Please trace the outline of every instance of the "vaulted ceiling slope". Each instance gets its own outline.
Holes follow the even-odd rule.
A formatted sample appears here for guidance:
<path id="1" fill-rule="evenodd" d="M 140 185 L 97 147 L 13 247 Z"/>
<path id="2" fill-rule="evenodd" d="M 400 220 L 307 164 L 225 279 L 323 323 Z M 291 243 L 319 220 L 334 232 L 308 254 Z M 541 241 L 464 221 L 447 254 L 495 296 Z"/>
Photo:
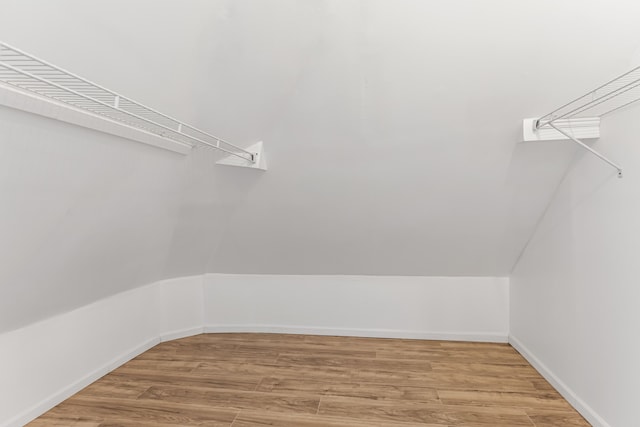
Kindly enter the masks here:
<path id="1" fill-rule="evenodd" d="M 521 118 L 541 115 L 640 62 L 640 4 L 635 1 L 545 0 L 527 4 L 510 0 L 191 0 L 103 0 L 1 0 L 0 39 L 97 82 L 244 146 L 263 139 L 270 169 L 265 173 L 213 166 L 219 155 L 199 149 L 187 158 L 5 109 L 0 110 L 3 138 L 1 197 L 5 210 L 1 219 L 3 266 L 0 270 L 0 322 L 8 328 L 22 323 L 33 313 L 54 313 L 133 286 L 168 277 L 209 272 L 240 273 L 507 276 L 576 151 L 568 142 L 520 144 Z"/>

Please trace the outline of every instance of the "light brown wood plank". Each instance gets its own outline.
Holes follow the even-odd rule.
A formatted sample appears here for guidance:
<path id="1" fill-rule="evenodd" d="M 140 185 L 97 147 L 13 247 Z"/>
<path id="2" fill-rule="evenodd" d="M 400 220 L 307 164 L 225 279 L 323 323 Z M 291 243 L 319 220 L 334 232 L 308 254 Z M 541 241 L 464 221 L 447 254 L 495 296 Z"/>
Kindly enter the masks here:
<path id="1" fill-rule="evenodd" d="M 175 351 L 163 353 L 146 354 L 139 356 L 138 360 L 145 361 L 171 361 L 179 359 L 185 362 L 203 362 L 214 361 L 212 362 L 225 361 L 238 363 L 267 362 L 275 362 L 279 353 L 272 352 L 252 353 L 248 351 L 227 350 L 205 351 L 197 351 L 189 352 L 185 350 Z"/>
<path id="2" fill-rule="evenodd" d="M 539 373 L 529 365 L 511 365 L 484 363 L 445 362 L 439 361 L 435 362 L 430 362 L 433 373 L 452 374 L 466 374 L 482 376 L 489 376 L 514 377 L 522 379 L 526 378 L 530 380 L 536 380 L 540 378 Z"/>
<path id="3" fill-rule="evenodd" d="M 493 351 L 471 348 L 466 350 L 459 350 L 453 349 L 449 350 L 439 349 L 417 350 L 401 350 L 397 349 L 381 350 L 377 350 L 377 356 L 386 359 L 430 361 L 431 362 L 451 362 L 474 363 L 481 363 L 499 365 L 528 365 L 525 359 L 515 352 L 499 351 Z"/>
<path id="4" fill-rule="evenodd" d="M 357 349 L 350 346 L 344 347 L 337 347 L 318 344 L 299 342 L 275 341 L 268 341 L 264 340 L 253 342 L 244 342 L 237 340 L 230 342 L 185 343 L 180 340 L 168 342 L 160 353 L 170 353 L 174 354 L 178 351 L 185 349 L 190 353 L 193 351 L 213 351 L 217 352 L 224 351 L 255 354 L 262 354 L 269 352 L 309 355 L 308 354 L 332 356 L 340 356 L 374 358 L 376 357 L 375 349 L 367 350 Z"/>
<path id="5" fill-rule="evenodd" d="M 396 421 L 390 422 L 360 421 L 349 418 L 314 415 L 296 415 L 248 411 L 241 411 L 231 427 L 261 427 L 265 426 L 282 427 L 442 427 L 442 425 L 427 424 L 421 423 L 407 423 Z"/>
<path id="6" fill-rule="evenodd" d="M 203 362 L 197 361 L 167 360 L 160 360 L 158 361 L 145 359 L 139 356 L 113 371 L 115 372 L 122 370 L 132 368 L 144 369 L 154 371 L 188 372 L 190 372 L 199 366 Z"/>
<path id="7" fill-rule="evenodd" d="M 527 410 L 527 414 L 534 423 L 536 427 L 588 427 L 591 425 L 574 410 L 559 411 L 548 409 L 535 408 L 533 409 Z"/>
<path id="8" fill-rule="evenodd" d="M 438 394 L 436 390 L 427 388 L 417 387 L 407 387 L 390 385 L 372 384 L 346 383 L 323 382 L 311 380 L 303 378 L 282 378 L 268 377 L 263 379 L 255 391 L 268 392 L 295 393 L 303 393 L 315 395 L 325 395 L 359 397 L 378 400 L 379 399 L 411 400 L 439 402 Z"/>
<path id="9" fill-rule="evenodd" d="M 219 427 L 229 426 L 239 412 L 232 408 L 213 408 L 202 405 L 187 403 L 144 401 L 133 399 L 111 398 L 99 396 L 76 395 L 52 410 L 44 417 L 49 419 L 53 418 L 58 414 L 72 414 L 80 420 L 86 419 L 91 420 L 103 420 L 100 422 L 122 422 L 137 423 L 174 424 L 188 426 L 195 425 L 199 426 L 203 425 Z"/>
<path id="10" fill-rule="evenodd" d="M 273 393 L 251 392 L 235 390 L 213 389 L 198 387 L 181 387 L 160 385 L 152 387 L 139 397 L 138 401 L 147 401 L 185 403 L 214 407 L 241 409 L 260 409 L 272 411 L 278 411 L 300 413 L 316 413 L 319 403 L 319 397 L 300 396 L 285 394 Z"/>
<path id="11" fill-rule="evenodd" d="M 471 422 L 488 426 L 504 425 L 509 426 L 523 426 L 532 427 L 533 425 L 525 410 L 506 407 L 455 406 L 420 402 L 384 401 L 374 401 L 370 399 L 366 399 L 330 396 L 322 398 L 318 413 L 321 415 L 348 416 L 364 420 L 370 419 L 376 421 L 397 421 L 446 425 L 457 425 L 467 422 Z"/>
<path id="12" fill-rule="evenodd" d="M 572 411 L 571 407 L 566 401 L 554 393 L 546 393 L 534 392 L 530 393 L 514 392 L 500 392 L 466 391 L 438 390 L 438 394 L 443 404 L 450 405 L 459 405 L 504 406 L 518 408 L 534 408 L 555 409 L 567 411 Z"/>
<path id="13" fill-rule="evenodd" d="M 352 370 L 339 367 L 316 366 L 311 369 L 306 366 L 289 366 L 264 363 L 245 363 L 235 364 L 226 362 L 210 363 L 203 363 L 192 372 L 196 374 L 210 375 L 214 374 L 219 375 L 230 373 L 246 375 L 256 375 L 295 378 L 307 378 L 321 380 L 339 380 L 349 382 L 352 374 Z"/>
<path id="14" fill-rule="evenodd" d="M 137 389 L 143 389 L 137 396 L 153 385 L 171 385 L 185 387 L 203 387 L 253 391 L 261 380 L 263 376 L 253 375 L 234 375 L 230 374 L 222 375 L 201 375 L 197 373 L 185 372 L 176 373 L 166 372 L 150 372 L 149 370 L 133 369 L 125 369 L 111 374 L 107 380 L 111 387 L 125 387 L 131 390 L 132 395 Z"/>
<path id="15" fill-rule="evenodd" d="M 539 378 L 532 378 L 531 381 L 535 388 L 538 390 L 546 392 L 557 392 L 545 379 L 540 376 L 537 377 Z"/>
<path id="16" fill-rule="evenodd" d="M 151 385 L 138 382 L 129 378 L 118 378 L 112 375 L 110 375 L 90 385 L 83 390 L 84 394 L 92 395 L 119 398 L 130 398 L 135 399 L 147 390 Z"/>
<path id="17" fill-rule="evenodd" d="M 116 419 L 106 422 L 101 422 L 97 427 L 185 427 L 185 424 L 171 424 L 159 423 L 151 421 L 133 421 L 125 419 Z M 196 424 L 197 426 L 201 427 L 205 426 L 216 427 L 229 427 L 232 425 L 229 423 L 215 422 L 205 422 Z"/>
<path id="18" fill-rule="evenodd" d="M 355 370 L 352 377 L 352 382 L 366 383 L 389 384 L 440 389 L 459 390 L 504 391 L 532 392 L 536 390 L 532 383 L 526 378 L 516 378 L 518 377 L 503 378 L 494 376 L 461 374 L 446 374 L 431 372 L 426 372 L 422 373 L 416 372 L 395 371 L 389 370 L 385 371 L 366 369 Z"/>
<path id="19" fill-rule="evenodd" d="M 387 370 L 391 369 L 408 372 L 427 372 L 431 370 L 431 366 L 428 361 L 406 360 L 371 358 L 336 357 L 332 357 L 315 355 L 292 355 L 284 353 L 279 356 L 276 363 L 279 366 L 293 366 L 316 367 L 320 366 L 327 367 L 337 367 L 351 369 L 362 369 Z"/>
<path id="20" fill-rule="evenodd" d="M 99 427 L 101 423 L 101 419 L 98 418 L 94 420 L 80 419 L 81 418 L 67 415 L 55 415 L 51 414 L 39 418 L 28 424 L 31 427 Z"/>

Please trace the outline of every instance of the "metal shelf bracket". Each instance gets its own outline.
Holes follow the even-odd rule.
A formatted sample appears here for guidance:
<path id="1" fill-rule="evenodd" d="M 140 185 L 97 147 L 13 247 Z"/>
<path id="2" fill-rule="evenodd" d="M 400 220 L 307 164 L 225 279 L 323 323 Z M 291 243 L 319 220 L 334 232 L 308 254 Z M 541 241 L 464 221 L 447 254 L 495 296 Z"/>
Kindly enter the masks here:
<path id="1" fill-rule="evenodd" d="M 583 148 L 610 165 L 616 169 L 618 174 L 618 179 L 623 177 L 623 168 L 606 157 L 590 147 L 583 142 L 564 131 L 560 129 L 552 123 L 547 124 L 570 140 L 574 142 Z"/>

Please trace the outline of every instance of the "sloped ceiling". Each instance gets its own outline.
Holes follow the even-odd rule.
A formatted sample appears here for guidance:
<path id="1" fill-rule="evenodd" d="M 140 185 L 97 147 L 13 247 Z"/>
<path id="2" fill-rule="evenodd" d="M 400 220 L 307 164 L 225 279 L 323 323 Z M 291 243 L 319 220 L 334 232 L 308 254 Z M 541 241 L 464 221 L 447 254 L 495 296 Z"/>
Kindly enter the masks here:
<path id="1" fill-rule="evenodd" d="M 46 271 L 35 280 L 17 273 L 4 280 L 28 288 L 23 299 L 52 295 L 59 290 L 84 294 L 74 304 L 159 278 L 209 272 L 237 273 L 507 276 L 573 157 L 580 154 L 567 142 L 520 144 L 520 119 L 540 115 L 640 63 L 640 3 L 633 1 L 540 1 L 531 3 L 509 0 L 223 0 L 121 0 L 88 2 L 81 0 L 1 0 L 0 39 L 244 146 L 263 139 L 270 169 L 265 173 L 213 165 L 218 154 L 200 149 L 183 161 L 136 158 L 138 172 L 148 169 L 154 178 L 141 187 L 118 185 L 125 199 L 139 207 L 145 190 L 156 195 L 150 204 L 117 217 L 146 239 L 162 227 L 163 237 L 127 255 L 151 267 L 133 279 L 118 258 L 103 257 L 94 274 L 107 274 L 92 291 L 83 275 L 62 274 L 56 283 L 45 284 Z M 159 221 L 148 221 L 157 206 L 173 213 Z M 81 269 L 82 257 L 65 259 L 65 269 Z M 58 238 L 83 240 L 81 227 Z M 26 216 L 12 233 L 33 228 Z M 64 306 L 62 302 L 37 309 L 52 312 Z M 108 242 L 109 251 L 129 240 Z M 57 252 L 52 244 L 40 259 Z M 37 269 L 38 259 L 27 259 L 31 266 Z M 84 204 L 78 197 L 68 203 Z M 157 187 L 166 182 L 166 192 Z"/>

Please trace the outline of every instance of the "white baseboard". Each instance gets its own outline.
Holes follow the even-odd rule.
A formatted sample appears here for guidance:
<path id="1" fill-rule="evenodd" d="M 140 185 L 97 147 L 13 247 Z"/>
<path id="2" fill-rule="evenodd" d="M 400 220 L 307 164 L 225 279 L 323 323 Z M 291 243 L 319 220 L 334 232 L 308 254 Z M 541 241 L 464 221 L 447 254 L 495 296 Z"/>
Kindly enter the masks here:
<path id="1" fill-rule="evenodd" d="M 0 335 L 0 351 L 4 364 L 0 368 L 0 378 L 6 379 L 4 384 L 0 383 L 0 427 L 16 427 L 24 425 L 123 364 L 161 342 L 202 333 L 201 292 L 201 278 L 184 278 L 168 283 L 162 282 L 133 289 L 8 333 Z M 50 346 L 49 352 L 38 352 L 38 348 Z M 65 344 L 60 347 L 50 345 L 53 341 Z"/>
<path id="2" fill-rule="evenodd" d="M 2 427 L 21 427 L 57 405 L 89 385 L 115 369 L 158 344 L 160 341 L 159 337 L 148 341 L 130 350 L 77 381 L 73 383 L 38 403 L 26 411 L 7 421 Z"/>
<path id="3" fill-rule="evenodd" d="M 191 328 L 180 330 L 170 332 L 161 334 L 159 338 L 160 342 L 164 342 L 179 339 L 201 334 L 205 332 L 203 327 L 194 327 L 196 328 Z"/>
<path id="4" fill-rule="evenodd" d="M 508 334 L 450 333 L 411 331 L 384 329 L 355 329 L 296 326 L 274 325 L 263 325 L 253 324 L 251 325 L 208 325 L 204 327 L 204 333 L 271 333 L 338 336 L 368 337 L 375 338 L 396 338 L 413 339 L 459 341 L 483 342 L 508 343 Z"/>
<path id="5" fill-rule="evenodd" d="M 47 398 L 3 425 L 0 427 L 21 427 L 57 405 L 110 372 L 160 343 L 196 335 L 203 333 L 203 327 L 198 327 L 179 330 L 163 334 L 156 338 L 151 339 L 144 343 L 117 357 L 88 375 Z"/>
<path id="6" fill-rule="evenodd" d="M 509 343 L 537 370 L 564 398 L 588 421 L 595 427 L 612 427 L 600 416 L 587 404 L 542 362 L 520 341 L 512 335 L 509 335 Z"/>
<path id="7" fill-rule="evenodd" d="M 443 340 L 507 342 L 508 333 L 509 283 L 506 278 L 456 277 L 325 276 L 273 275 L 233 275 L 207 274 L 204 283 L 204 324 L 207 332 L 259 332 Z"/>

